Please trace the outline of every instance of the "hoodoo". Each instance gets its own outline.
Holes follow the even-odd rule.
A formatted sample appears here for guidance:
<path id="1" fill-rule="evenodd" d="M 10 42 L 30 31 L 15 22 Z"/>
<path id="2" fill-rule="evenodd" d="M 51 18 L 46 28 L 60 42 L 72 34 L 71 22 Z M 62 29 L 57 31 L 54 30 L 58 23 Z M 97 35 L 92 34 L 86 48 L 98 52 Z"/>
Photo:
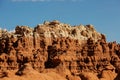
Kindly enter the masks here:
<path id="1" fill-rule="evenodd" d="M 86 25 L 70 26 L 72 25 L 62 23 L 56 20 L 52 21 L 46 21 L 42 24 L 37 25 L 35 28 L 31 28 L 27 26 L 18 26 L 15 28 L 15 32 L 9 32 L 5 30 L 0 30 L 0 80 L 34 80 L 32 79 L 39 80 L 120 80 L 120 45 L 115 42 L 107 42 L 106 39 L 105 35 L 100 33 L 96 31 L 93 25 Z"/>

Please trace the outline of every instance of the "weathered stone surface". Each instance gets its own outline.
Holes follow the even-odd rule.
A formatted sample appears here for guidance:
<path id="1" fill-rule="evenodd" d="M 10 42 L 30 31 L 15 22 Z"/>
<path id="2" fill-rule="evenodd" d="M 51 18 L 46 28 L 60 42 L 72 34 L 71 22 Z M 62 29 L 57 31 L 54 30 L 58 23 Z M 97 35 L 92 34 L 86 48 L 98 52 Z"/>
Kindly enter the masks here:
<path id="1" fill-rule="evenodd" d="M 100 80 L 98 78 L 94 73 L 90 72 L 84 72 L 80 74 L 81 79 L 84 80 Z"/>
<path id="2" fill-rule="evenodd" d="M 11 71 L 13 71 L 13 72 L 15 76 L 15 73 L 19 75 L 26 75 L 31 70 L 35 73 L 36 72 L 43 74 L 44 72 L 45 74 L 52 73 L 58 75 L 62 77 L 61 79 L 64 80 L 65 78 L 68 80 L 105 80 L 103 79 L 111 80 L 115 80 L 113 79 L 119 80 L 119 76 L 120 68 L 119 69 L 120 61 L 120 45 L 115 42 L 107 42 L 106 39 L 105 35 L 102 34 L 98 32 L 94 29 L 93 25 L 89 25 L 83 26 L 84 25 L 75 26 L 71 26 L 67 24 L 61 23 L 59 21 L 55 20 L 50 22 L 48 21 L 44 22 L 44 24 L 40 24 L 38 25 L 33 29 L 32 29 L 27 26 L 18 26 L 15 28 L 15 32 L 8 32 L 4 30 L 0 30 L 0 70 Z M 0 79 L 4 79 L 1 77 L 7 77 L 6 74 L 5 74 L 1 71 L 0 74 Z M 43 78 L 40 80 L 44 80 Z M 53 75 L 50 76 L 54 77 Z M 18 70 L 20 71 L 15 71 Z M 25 79 L 20 79 L 23 80 Z"/>

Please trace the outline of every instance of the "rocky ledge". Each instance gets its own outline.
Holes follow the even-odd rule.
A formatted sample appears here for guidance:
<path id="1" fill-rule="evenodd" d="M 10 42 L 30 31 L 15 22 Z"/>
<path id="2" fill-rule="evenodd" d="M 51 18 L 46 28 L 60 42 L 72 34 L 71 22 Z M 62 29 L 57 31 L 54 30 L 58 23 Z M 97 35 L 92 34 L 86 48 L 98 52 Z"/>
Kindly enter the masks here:
<path id="1" fill-rule="evenodd" d="M 18 26 L 16 27 L 14 32 L 9 32 L 5 30 L 0 30 L 0 80 L 34 80 L 32 79 L 39 80 L 90 80 L 120 80 L 120 44 L 116 43 L 115 41 L 113 42 L 107 42 L 106 39 L 105 35 L 104 35 L 100 33 L 95 30 L 93 25 L 85 25 L 71 26 L 68 24 L 60 23 L 59 21 L 55 20 L 50 22 L 46 21 L 42 24 L 37 25 L 34 29 L 31 28 L 27 26 Z"/>

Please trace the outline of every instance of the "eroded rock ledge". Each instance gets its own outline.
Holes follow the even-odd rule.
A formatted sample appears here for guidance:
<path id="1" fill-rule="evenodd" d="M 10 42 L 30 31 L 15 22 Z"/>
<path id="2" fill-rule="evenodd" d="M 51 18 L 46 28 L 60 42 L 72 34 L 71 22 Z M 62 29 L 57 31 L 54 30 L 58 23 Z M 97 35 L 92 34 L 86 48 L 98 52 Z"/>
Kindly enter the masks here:
<path id="1" fill-rule="evenodd" d="M 41 74 L 41 73 L 45 73 L 46 74 L 50 72 L 54 72 L 62 77 L 63 77 L 62 80 L 66 79 L 67 80 L 114 80 L 119 80 L 120 66 L 120 45 L 115 42 L 106 42 L 106 40 L 105 35 L 102 34 L 98 32 L 94 29 L 93 25 L 84 25 L 86 26 L 81 25 L 75 26 L 71 26 L 67 24 L 61 23 L 59 21 L 55 20 L 50 22 L 46 21 L 42 24 L 37 25 L 37 26 L 33 29 L 27 26 L 18 26 L 15 28 L 15 32 L 9 32 L 4 30 L 0 30 L 0 79 L 2 79 L 7 76 L 10 75 L 6 72 L 13 70 L 13 71 L 15 76 L 16 75 L 20 76 L 25 74 L 24 67 L 27 64 L 31 65 L 30 69 L 38 72 Z M 15 70 L 19 70 L 16 72 L 14 72 Z M 22 67 L 22 72 L 21 70 Z M 57 79 L 52 79 L 55 80 Z"/>

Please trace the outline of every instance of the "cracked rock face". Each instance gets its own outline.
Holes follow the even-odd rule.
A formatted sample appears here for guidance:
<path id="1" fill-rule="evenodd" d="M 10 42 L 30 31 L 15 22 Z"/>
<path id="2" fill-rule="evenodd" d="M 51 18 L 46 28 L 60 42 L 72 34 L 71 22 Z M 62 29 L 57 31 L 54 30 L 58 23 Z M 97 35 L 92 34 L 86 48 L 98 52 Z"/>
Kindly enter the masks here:
<path id="1" fill-rule="evenodd" d="M 115 42 L 107 42 L 106 39 L 105 35 L 104 35 L 100 33 L 95 30 L 93 25 L 85 25 L 71 26 L 68 24 L 60 23 L 59 21 L 55 20 L 50 22 L 46 21 L 42 24 L 37 25 L 34 29 L 31 28 L 27 26 L 18 26 L 15 28 L 15 32 L 9 32 L 5 30 L 0 30 L 0 79 L 7 80 L 10 78 L 14 80 L 17 76 L 18 80 L 28 80 L 24 78 L 26 75 L 23 74 L 27 74 L 27 78 L 28 76 L 32 76 L 32 78 L 38 80 L 45 80 L 43 79 L 50 80 L 58 79 L 63 80 L 115 80 L 119 80 L 120 68 L 119 69 L 120 63 L 120 45 Z M 32 75 L 28 75 L 30 68 L 36 76 L 34 78 Z M 41 79 L 37 77 L 42 75 L 44 75 Z M 9 70 L 12 74 L 12 76 L 9 76 Z M 23 67 L 28 66 L 27 69 Z M 48 73 L 52 73 L 49 76 Z M 20 76 L 23 75 L 25 76 Z"/>

